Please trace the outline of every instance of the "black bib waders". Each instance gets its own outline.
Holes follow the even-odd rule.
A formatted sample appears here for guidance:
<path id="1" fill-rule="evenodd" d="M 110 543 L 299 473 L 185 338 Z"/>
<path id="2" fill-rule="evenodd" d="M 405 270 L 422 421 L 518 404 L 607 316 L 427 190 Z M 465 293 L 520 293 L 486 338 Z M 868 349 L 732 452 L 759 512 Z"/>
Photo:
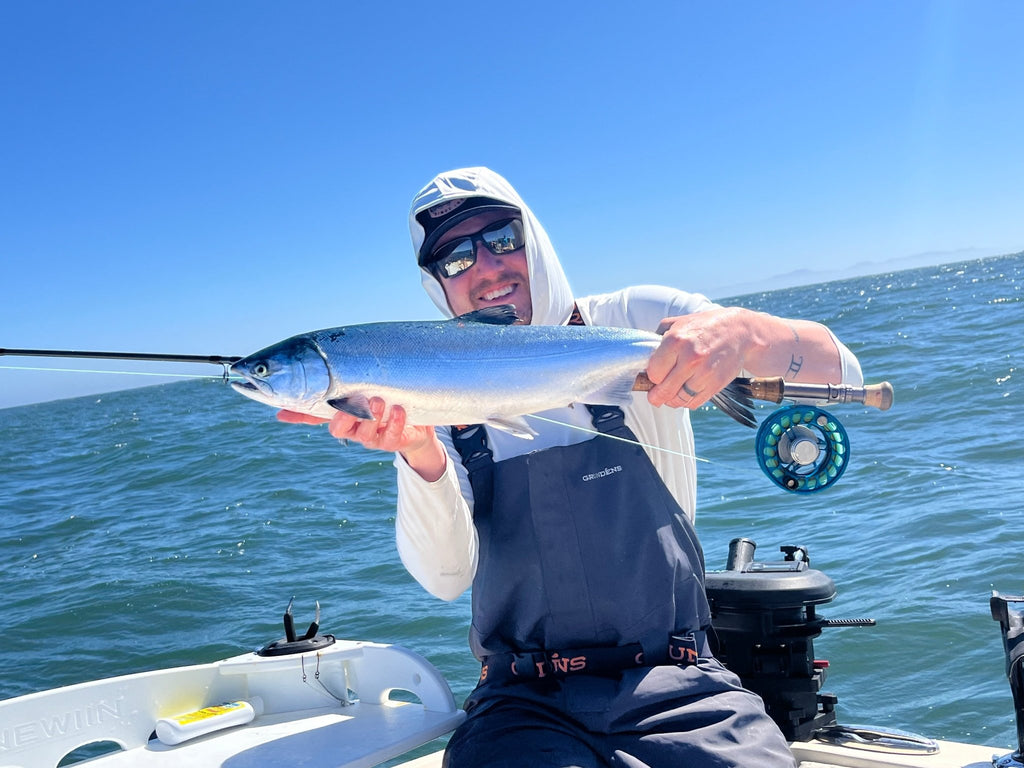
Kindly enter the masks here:
<path id="1" fill-rule="evenodd" d="M 469 718 L 451 737 L 444 766 L 459 768 L 491 766 L 597 766 L 728 768 L 790 768 L 795 764 L 781 732 L 765 713 L 763 704 L 709 653 L 703 634 L 710 627 L 710 611 L 704 591 L 702 553 L 693 527 L 614 407 L 589 406 L 599 431 L 632 440 L 630 444 L 600 436 L 574 445 L 552 448 L 494 463 L 480 426 L 452 430 L 475 491 L 474 520 L 479 536 L 479 563 L 472 589 L 471 647 L 482 663 L 481 682 L 465 702 Z"/>

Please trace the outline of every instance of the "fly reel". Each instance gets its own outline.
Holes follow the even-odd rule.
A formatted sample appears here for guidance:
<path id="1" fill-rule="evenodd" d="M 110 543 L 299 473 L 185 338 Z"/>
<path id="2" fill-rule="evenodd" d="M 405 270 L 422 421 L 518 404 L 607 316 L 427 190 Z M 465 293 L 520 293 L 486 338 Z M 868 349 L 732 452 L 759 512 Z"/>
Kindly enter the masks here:
<path id="1" fill-rule="evenodd" d="M 756 456 L 759 466 L 776 485 L 791 492 L 806 493 L 822 490 L 836 481 L 845 470 L 849 457 L 849 444 L 846 431 L 834 416 L 820 408 L 804 405 L 794 405 L 776 410 L 760 425 L 756 439 Z"/>

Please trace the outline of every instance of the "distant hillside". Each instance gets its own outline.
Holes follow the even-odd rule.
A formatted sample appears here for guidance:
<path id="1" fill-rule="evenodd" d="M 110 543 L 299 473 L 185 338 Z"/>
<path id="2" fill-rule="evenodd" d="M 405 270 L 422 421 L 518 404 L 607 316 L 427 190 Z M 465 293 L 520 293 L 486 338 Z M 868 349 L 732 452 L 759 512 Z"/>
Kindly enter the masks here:
<path id="1" fill-rule="evenodd" d="M 970 248 L 951 251 L 930 252 L 880 261 L 864 261 L 838 269 L 822 270 L 800 269 L 752 282 L 732 284 L 708 291 L 708 295 L 715 297 L 726 297 L 845 279 L 853 277 L 870 275 L 962 261 L 966 261 L 1000 255 L 1009 255 L 1005 250 L 993 248 Z"/>

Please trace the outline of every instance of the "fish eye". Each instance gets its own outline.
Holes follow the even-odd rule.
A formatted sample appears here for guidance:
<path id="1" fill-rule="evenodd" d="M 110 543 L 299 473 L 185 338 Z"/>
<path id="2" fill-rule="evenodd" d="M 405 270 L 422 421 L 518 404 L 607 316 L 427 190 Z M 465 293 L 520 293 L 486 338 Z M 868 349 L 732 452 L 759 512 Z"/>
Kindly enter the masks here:
<path id="1" fill-rule="evenodd" d="M 261 362 L 253 365 L 252 370 L 253 375 L 261 378 L 266 377 L 269 373 L 269 366 L 265 363 Z"/>

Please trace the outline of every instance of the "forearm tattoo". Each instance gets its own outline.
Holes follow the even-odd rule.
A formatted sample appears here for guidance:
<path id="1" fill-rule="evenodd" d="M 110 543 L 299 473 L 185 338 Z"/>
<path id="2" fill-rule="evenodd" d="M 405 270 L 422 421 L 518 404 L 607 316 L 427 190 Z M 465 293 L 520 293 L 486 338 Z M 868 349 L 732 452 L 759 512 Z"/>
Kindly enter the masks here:
<path id="1" fill-rule="evenodd" d="M 791 360 L 785 378 L 795 378 L 801 369 L 804 361 L 803 356 L 794 355 L 791 356 Z M 791 324 L 788 325 L 793 335 L 795 343 L 799 346 L 800 338 L 796 328 Z"/>

